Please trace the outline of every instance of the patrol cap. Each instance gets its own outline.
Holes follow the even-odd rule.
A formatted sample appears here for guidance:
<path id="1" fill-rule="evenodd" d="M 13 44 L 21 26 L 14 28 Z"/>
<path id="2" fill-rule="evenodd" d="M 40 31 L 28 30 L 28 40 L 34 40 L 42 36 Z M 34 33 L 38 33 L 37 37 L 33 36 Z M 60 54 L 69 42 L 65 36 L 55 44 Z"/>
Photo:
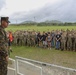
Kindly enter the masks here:
<path id="1" fill-rule="evenodd" d="M 1 17 L 1 22 L 3 21 L 7 21 L 5 22 L 10 23 L 9 18 L 10 17 Z"/>

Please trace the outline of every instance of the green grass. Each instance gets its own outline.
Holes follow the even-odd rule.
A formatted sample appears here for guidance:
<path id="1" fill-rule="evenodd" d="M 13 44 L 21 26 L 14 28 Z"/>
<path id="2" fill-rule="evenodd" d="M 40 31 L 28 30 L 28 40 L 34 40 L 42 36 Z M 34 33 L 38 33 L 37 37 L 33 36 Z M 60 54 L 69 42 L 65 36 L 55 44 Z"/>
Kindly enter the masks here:
<path id="1" fill-rule="evenodd" d="M 12 25 L 8 26 L 9 27 L 5 30 L 10 30 L 14 31 L 19 30 L 33 30 L 34 29 L 36 31 L 42 31 L 40 32 L 44 31 L 48 31 L 49 29 L 49 31 L 53 30 L 57 30 L 58 29 L 59 30 L 64 29 L 62 30 L 71 29 L 69 30 L 74 29 L 76 29 L 76 26 L 22 26 L 24 25 L 20 26 L 12 26 L 14 25 L 10 26 Z"/>
<path id="2" fill-rule="evenodd" d="M 68 51 L 62 51 L 53 49 L 51 50 L 40 48 L 34 47 L 20 46 L 12 46 L 13 52 L 12 52 L 10 57 L 15 59 L 15 56 L 21 56 L 22 57 L 31 59 L 39 61 L 46 62 L 52 64 L 56 64 L 62 66 L 68 67 L 71 68 L 75 68 L 76 70 L 76 52 Z"/>

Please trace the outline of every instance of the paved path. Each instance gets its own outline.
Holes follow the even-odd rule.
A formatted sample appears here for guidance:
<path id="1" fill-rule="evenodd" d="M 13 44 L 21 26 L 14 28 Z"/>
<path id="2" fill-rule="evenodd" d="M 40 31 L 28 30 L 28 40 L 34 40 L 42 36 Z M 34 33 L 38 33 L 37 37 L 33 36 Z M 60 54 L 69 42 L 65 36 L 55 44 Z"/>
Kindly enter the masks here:
<path id="1" fill-rule="evenodd" d="M 29 62 L 30 63 L 26 62 L 27 63 L 18 62 L 18 64 L 19 68 L 18 66 L 19 71 L 18 72 L 22 73 L 24 75 L 41 75 L 41 68 L 38 66 L 41 66 L 43 68 L 42 73 L 42 75 L 76 75 L 76 70 L 74 69 L 75 70 L 67 68 L 58 66 L 56 65 L 52 65 L 48 66 L 50 65 L 44 65 L 46 64 L 41 65 L 37 63 Z M 8 69 L 8 75 L 15 75 L 15 70 Z M 10 62 L 10 64 L 8 66 L 12 68 L 16 67 L 15 66 L 14 63 Z M 18 75 L 20 75 L 19 73 Z"/>
<path id="2" fill-rule="evenodd" d="M 32 65 L 34 64 L 30 65 L 32 64 L 27 64 L 19 62 L 18 67 L 19 65 L 18 69 L 19 67 L 19 72 L 25 75 L 31 75 L 29 74 L 34 75 L 41 75 L 41 68 L 39 68 Z M 12 67 L 10 68 L 8 68 L 8 75 L 15 75 L 14 64 L 10 63 L 9 63 L 8 67 Z"/>
<path id="3" fill-rule="evenodd" d="M 8 75 L 15 75 L 15 70 L 8 69 Z"/>

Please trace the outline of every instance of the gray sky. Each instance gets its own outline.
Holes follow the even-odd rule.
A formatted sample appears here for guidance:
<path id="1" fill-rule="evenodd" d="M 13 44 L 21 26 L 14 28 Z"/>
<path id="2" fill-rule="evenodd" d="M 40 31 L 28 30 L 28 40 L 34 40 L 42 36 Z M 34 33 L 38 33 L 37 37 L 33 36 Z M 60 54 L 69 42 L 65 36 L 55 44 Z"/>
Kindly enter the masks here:
<path id="1" fill-rule="evenodd" d="M 12 23 L 20 22 L 25 21 L 31 20 L 34 21 L 34 20 L 38 22 L 49 20 L 57 20 L 65 22 L 76 22 L 76 0 L 5 0 L 7 1 L 3 0 L 0 0 L 0 16 L 9 16 Z"/>
<path id="2" fill-rule="evenodd" d="M 0 0 L 0 11 L 5 5 L 5 0 Z"/>

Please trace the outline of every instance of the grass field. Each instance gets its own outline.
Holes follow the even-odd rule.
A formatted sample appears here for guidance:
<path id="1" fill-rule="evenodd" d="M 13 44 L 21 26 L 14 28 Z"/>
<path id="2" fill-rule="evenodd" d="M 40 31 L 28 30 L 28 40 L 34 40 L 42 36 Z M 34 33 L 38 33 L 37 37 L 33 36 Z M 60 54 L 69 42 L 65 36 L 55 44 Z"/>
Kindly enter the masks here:
<path id="1" fill-rule="evenodd" d="M 10 30 L 14 31 L 19 30 L 29 30 L 42 31 L 40 32 L 44 31 L 48 31 L 49 29 L 49 31 L 53 30 L 57 30 L 58 28 L 58 30 L 63 29 L 63 30 L 70 29 L 71 30 L 72 29 L 76 29 L 76 26 L 12 26 L 14 25 L 10 26 L 12 25 L 8 26 L 9 27 L 5 30 Z"/>
<path id="2" fill-rule="evenodd" d="M 57 64 L 58 65 L 67 67 L 74 68 L 76 69 L 76 52 L 68 51 L 63 51 L 52 49 L 51 50 L 45 49 L 34 47 L 20 46 L 12 46 L 13 52 L 12 52 L 10 57 L 13 58 L 15 58 L 15 56 L 19 56 L 27 58 L 36 60 L 45 62 L 53 64 Z M 44 25 L 44 27 L 30 26 L 10 26 L 5 30 L 10 30 L 14 31 L 19 30 L 29 30 L 27 29 L 33 30 L 31 29 L 42 31 L 40 32 L 44 31 L 48 31 L 48 29 L 51 30 L 55 29 L 53 30 L 60 29 L 68 29 L 66 28 L 71 29 L 76 29 L 76 26 L 49 26 L 45 27 Z"/>

